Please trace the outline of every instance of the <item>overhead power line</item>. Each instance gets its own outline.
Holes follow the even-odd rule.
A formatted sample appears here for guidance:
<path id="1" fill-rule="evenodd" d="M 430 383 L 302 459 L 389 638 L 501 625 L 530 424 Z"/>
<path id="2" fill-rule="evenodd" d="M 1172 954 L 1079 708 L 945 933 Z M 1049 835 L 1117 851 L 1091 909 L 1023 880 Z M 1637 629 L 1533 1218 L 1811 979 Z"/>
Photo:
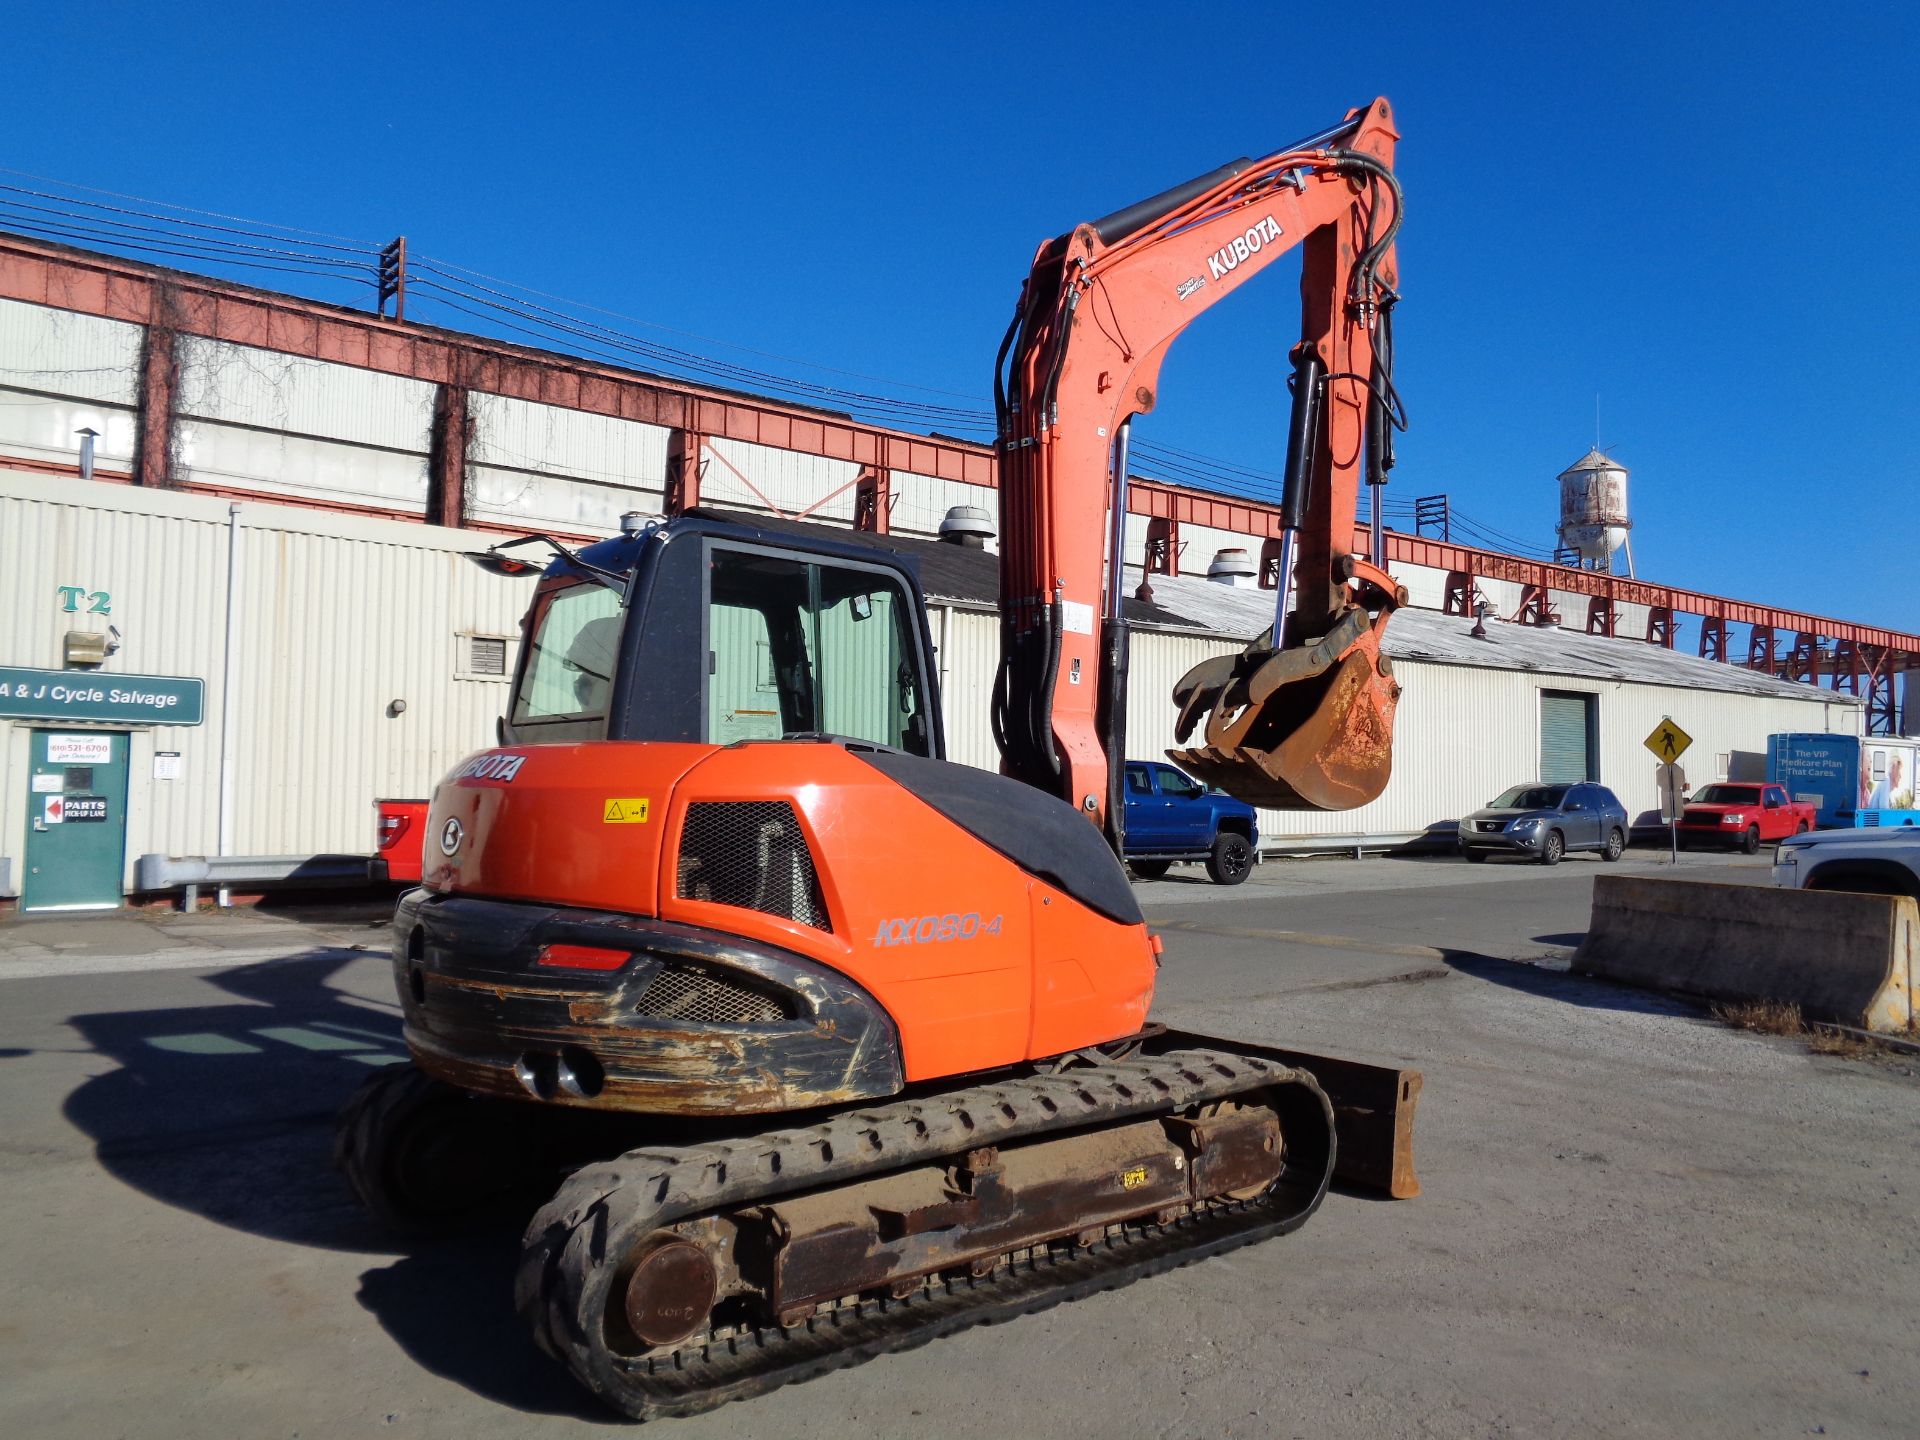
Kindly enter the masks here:
<path id="1" fill-rule="evenodd" d="M 411 318 L 436 308 L 540 346 L 625 368 L 787 400 L 889 427 L 920 427 L 934 433 L 991 443 L 995 427 L 992 411 L 968 394 L 853 371 L 688 332 L 502 279 L 443 259 L 413 255 L 405 273 Z M 0 166 L 0 227 L 112 253 L 182 260 L 218 271 L 302 276 L 347 287 L 348 303 L 361 304 L 380 282 L 382 247 L 376 243 L 91 187 Z M 1285 485 L 1281 474 L 1139 436 L 1132 451 L 1141 474 L 1236 499 L 1277 505 Z M 1552 548 L 1533 544 L 1452 508 L 1452 525 L 1467 542 L 1532 558 L 1551 559 Z M 1410 529 L 1415 518 L 1414 499 L 1389 491 L 1383 499 L 1383 517 Z M 1365 524 L 1371 500 L 1363 493 L 1356 519 Z"/>

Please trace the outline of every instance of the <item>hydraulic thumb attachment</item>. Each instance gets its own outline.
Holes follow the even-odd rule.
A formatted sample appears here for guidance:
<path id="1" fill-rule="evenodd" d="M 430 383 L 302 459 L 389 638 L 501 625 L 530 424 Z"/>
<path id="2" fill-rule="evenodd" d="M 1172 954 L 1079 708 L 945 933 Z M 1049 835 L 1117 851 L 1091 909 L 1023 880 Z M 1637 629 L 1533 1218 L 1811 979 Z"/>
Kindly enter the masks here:
<path id="1" fill-rule="evenodd" d="M 1381 646 L 1388 617 L 1408 596 L 1382 568 L 1331 545 L 1328 503 L 1312 509 L 1313 476 L 1322 446 L 1326 389 L 1330 378 L 1315 345 L 1296 346 L 1274 625 L 1238 655 L 1217 657 L 1193 667 L 1175 686 L 1176 738 L 1183 744 L 1204 716 L 1204 745 L 1167 752 L 1181 768 L 1249 803 L 1275 809 L 1344 810 L 1364 804 L 1380 795 L 1391 774 L 1393 717 L 1400 691 Z M 1302 565 L 1299 607 L 1289 621 L 1287 603 L 1294 586 L 1294 551 L 1311 516 L 1319 516 L 1316 547 L 1326 584 Z M 1313 595 L 1320 594 L 1324 621 L 1302 636 Z"/>
<path id="2" fill-rule="evenodd" d="M 1219 656 L 1193 667 L 1175 686 L 1176 738 L 1184 744 L 1204 716 L 1203 744 L 1167 752 L 1189 774 L 1257 806 L 1276 809 L 1346 810 L 1369 802 L 1382 792 L 1391 774 L 1393 717 L 1401 690 L 1380 647 L 1389 614 L 1406 599 L 1405 591 L 1380 569 L 1350 555 L 1338 561 L 1349 598 L 1328 633 L 1291 648 L 1276 649 L 1271 629 L 1237 655 Z"/>

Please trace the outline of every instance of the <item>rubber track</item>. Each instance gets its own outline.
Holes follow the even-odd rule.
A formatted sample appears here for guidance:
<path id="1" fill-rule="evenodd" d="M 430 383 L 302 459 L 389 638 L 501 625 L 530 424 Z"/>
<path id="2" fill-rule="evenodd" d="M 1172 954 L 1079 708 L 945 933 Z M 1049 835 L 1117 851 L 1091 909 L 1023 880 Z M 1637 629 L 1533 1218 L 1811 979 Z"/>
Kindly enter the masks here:
<path id="1" fill-rule="evenodd" d="M 435 1227 L 433 1221 L 416 1213 L 393 1189 L 386 1143 L 420 1113 L 445 1105 L 459 1094 L 409 1063 L 376 1069 L 353 1094 L 335 1121 L 333 1163 L 365 1207 L 385 1224 L 402 1233 L 430 1233 Z"/>
<path id="2" fill-rule="evenodd" d="M 467 1094 L 430 1076 L 410 1062 L 376 1069 L 350 1098 L 335 1120 L 332 1162 L 366 1209 L 388 1228 L 402 1235 L 427 1238 L 454 1232 L 499 1209 L 510 1196 L 528 1205 L 538 1199 L 518 1179 L 541 1185 L 529 1145 L 514 1143 L 536 1134 L 534 1121 L 548 1118 L 533 1106 Z M 451 1120 L 461 1121 L 471 1134 L 488 1133 L 494 1174 L 515 1179 L 461 1194 L 459 1202 L 425 1206 L 405 1193 L 395 1171 L 407 1143 Z"/>
<path id="3" fill-rule="evenodd" d="M 1262 1058 L 1211 1050 L 1190 1050 L 990 1085 L 838 1115 L 816 1126 L 673 1150 L 639 1150 L 578 1170 L 529 1224 L 516 1277 L 515 1305 L 539 1344 L 608 1405 L 636 1419 L 693 1414 L 983 1323 L 1009 1319 L 1295 1229 L 1313 1213 L 1324 1196 L 1334 1159 L 1331 1106 L 1311 1075 Z M 858 1299 L 822 1309 L 801 1325 L 713 1332 L 686 1342 L 669 1355 L 627 1360 L 605 1348 L 601 1328 L 623 1255 L 654 1230 L 697 1215 L 922 1164 L 941 1163 L 979 1146 L 1181 1111 L 1247 1091 L 1300 1086 L 1323 1117 L 1325 1166 L 1320 1174 L 1299 1176 L 1291 1157 L 1320 1149 L 1294 1132 L 1287 1137 L 1288 1173 L 1258 1201 L 1203 1206 L 1169 1225 L 1108 1226 L 1105 1238 L 1086 1248 L 1031 1247 L 982 1278 L 936 1276 L 907 1299 Z"/>

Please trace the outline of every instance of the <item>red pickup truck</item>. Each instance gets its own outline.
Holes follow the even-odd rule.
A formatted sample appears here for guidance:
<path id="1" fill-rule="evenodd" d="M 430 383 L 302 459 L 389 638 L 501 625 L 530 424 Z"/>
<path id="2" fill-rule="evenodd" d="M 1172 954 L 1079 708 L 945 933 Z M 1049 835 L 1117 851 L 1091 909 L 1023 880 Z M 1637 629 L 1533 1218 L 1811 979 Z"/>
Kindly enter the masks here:
<path id="1" fill-rule="evenodd" d="M 1746 854 L 1756 854 L 1763 842 L 1772 842 L 1813 829 L 1818 811 L 1814 804 L 1794 800 L 1781 785 L 1769 783 L 1716 783 L 1705 787 L 1686 802 L 1678 826 L 1678 843 L 1684 847 L 1697 842 L 1739 845 Z"/>
<path id="2" fill-rule="evenodd" d="M 430 801 L 422 799 L 379 799 L 375 801 L 377 817 L 375 862 L 384 862 L 386 880 L 417 885 L 423 878 L 423 845 Z"/>

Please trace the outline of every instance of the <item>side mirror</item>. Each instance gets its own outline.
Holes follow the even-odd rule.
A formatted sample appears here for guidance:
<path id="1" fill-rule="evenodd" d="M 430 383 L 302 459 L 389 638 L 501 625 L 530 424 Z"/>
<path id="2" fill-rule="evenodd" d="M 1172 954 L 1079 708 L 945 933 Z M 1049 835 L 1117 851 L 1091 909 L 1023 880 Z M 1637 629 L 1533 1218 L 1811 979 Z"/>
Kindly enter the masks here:
<path id="1" fill-rule="evenodd" d="M 536 576 L 542 572 L 543 567 L 530 561 L 506 555 L 492 550 L 480 552 L 464 552 L 464 557 L 489 573 L 512 578 Z"/>

